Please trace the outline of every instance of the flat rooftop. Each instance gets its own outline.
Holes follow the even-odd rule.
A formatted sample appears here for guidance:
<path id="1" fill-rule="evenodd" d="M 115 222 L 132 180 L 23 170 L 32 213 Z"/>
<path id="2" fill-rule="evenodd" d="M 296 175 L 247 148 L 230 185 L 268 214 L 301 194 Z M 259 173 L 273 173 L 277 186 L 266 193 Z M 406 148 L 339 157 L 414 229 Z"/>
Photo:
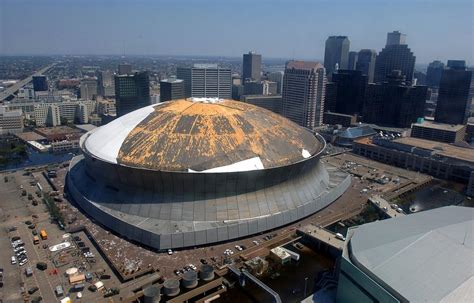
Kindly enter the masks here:
<path id="1" fill-rule="evenodd" d="M 45 140 L 47 139 L 43 136 L 35 132 L 22 132 L 24 133 L 20 133 L 16 134 L 17 137 L 26 142 L 29 141 L 38 141 Z"/>
<path id="2" fill-rule="evenodd" d="M 421 123 L 414 123 L 413 126 L 435 129 L 437 130 L 452 131 L 456 132 L 461 130 L 466 127 L 464 126 L 466 125 L 460 125 L 448 124 L 433 122 L 429 121 L 425 121 Z"/>
<path id="3" fill-rule="evenodd" d="M 58 135 L 62 135 L 81 132 L 81 130 L 67 126 L 56 126 L 54 127 L 50 127 L 36 128 L 35 131 L 36 132 L 44 136 Z"/>
<path id="4" fill-rule="evenodd" d="M 436 154 L 451 158 L 458 159 L 470 162 L 474 162 L 474 149 L 464 147 L 460 147 L 452 144 L 444 143 L 422 139 L 409 137 L 402 137 L 404 138 L 395 139 L 394 141 L 399 143 L 432 150 L 436 152 Z"/>
<path id="5" fill-rule="evenodd" d="M 448 206 L 396 218 L 365 224 L 349 231 L 350 261 L 386 289 L 399 295 L 411 302 L 472 302 L 474 298 L 472 291 L 474 284 L 473 238 L 474 208 L 453 206 Z"/>
<path id="6" fill-rule="evenodd" d="M 401 137 L 403 138 L 394 139 L 393 142 L 434 151 L 438 155 L 452 159 L 465 161 L 474 163 L 474 149 L 465 147 L 462 147 L 451 144 L 444 143 L 422 139 L 410 137 Z M 377 145 L 373 143 L 371 138 L 362 138 L 355 141 L 358 142 L 357 143 L 376 146 Z"/>

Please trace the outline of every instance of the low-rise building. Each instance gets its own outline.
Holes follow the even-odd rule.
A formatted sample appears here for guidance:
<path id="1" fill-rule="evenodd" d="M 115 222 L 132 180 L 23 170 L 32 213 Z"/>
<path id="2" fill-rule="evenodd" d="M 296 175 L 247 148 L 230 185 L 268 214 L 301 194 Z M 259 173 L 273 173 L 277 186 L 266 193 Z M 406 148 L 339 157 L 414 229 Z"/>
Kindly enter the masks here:
<path id="1" fill-rule="evenodd" d="M 411 133 L 411 137 L 419 138 L 429 140 L 448 143 L 454 143 L 458 142 L 463 141 L 466 133 L 466 125 L 456 125 L 446 124 L 428 121 L 420 121 L 422 122 L 412 124 Z"/>
<path id="2" fill-rule="evenodd" d="M 81 130 L 76 128 L 72 128 L 68 126 L 56 126 L 58 127 L 54 127 L 36 128 L 34 131 L 44 137 L 50 142 L 66 140 L 69 139 L 71 135 L 76 135 L 74 136 L 80 137 L 82 131 Z"/>
<path id="3" fill-rule="evenodd" d="M 79 139 L 77 138 L 71 138 L 69 139 L 51 142 L 51 151 L 54 153 L 59 153 L 79 149 Z"/>
<path id="4" fill-rule="evenodd" d="M 283 265 L 291 261 L 291 255 L 281 247 L 276 247 L 270 250 L 270 257 L 278 263 L 282 265 Z"/>
<path id="5" fill-rule="evenodd" d="M 471 173 L 474 169 L 474 148 L 462 147 L 450 144 L 410 137 L 399 138 L 392 135 L 379 135 L 372 138 L 365 138 L 354 141 L 353 148 L 353 152 L 371 159 L 411 170 L 418 171 L 443 179 L 447 179 L 464 183 L 468 183 L 471 177 Z"/>
<path id="6" fill-rule="evenodd" d="M 347 234 L 339 269 L 336 302 L 384 302 L 388 303 L 411 302 L 472 302 L 474 285 L 472 259 L 473 253 L 473 239 L 474 209 L 468 207 L 448 206 L 418 213 L 370 223 L 349 229 Z"/>

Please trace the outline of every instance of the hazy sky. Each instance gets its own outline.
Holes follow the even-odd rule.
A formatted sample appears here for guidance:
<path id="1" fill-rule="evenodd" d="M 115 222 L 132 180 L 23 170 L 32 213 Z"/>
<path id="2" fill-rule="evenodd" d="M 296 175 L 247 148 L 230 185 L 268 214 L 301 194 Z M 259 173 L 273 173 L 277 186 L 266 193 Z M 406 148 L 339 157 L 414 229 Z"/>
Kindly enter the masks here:
<path id="1" fill-rule="evenodd" d="M 310 0 L 306 1 L 252 0 L 229 1 L 223 0 L 131 0 L 127 1 L 83 0 L 0 0 L 0 54 L 88 54 L 205 55 L 239 56 L 249 50 L 254 50 L 267 57 L 323 59 L 325 39 L 330 35 L 348 35 L 351 42 L 351 49 L 372 48 L 378 51 L 384 46 L 387 32 L 397 29 L 407 34 L 407 43 L 417 57 L 417 63 L 426 63 L 436 59 L 464 59 L 473 64 L 474 0 Z"/>

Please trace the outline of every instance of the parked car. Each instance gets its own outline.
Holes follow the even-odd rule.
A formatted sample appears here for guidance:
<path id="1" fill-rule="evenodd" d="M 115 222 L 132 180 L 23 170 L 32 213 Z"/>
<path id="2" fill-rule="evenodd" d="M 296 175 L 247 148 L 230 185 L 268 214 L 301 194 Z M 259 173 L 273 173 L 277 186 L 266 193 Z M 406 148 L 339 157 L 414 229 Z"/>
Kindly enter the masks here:
<path id="1" fill-rule="evenodd" d="M 28 290 L 28 292 L 30 295 L 34 293 L 39 290 L 39 288 L 35 286 L 36 287 L 33 287 Z"/>
<path id="2" fill-rule="evenodd" d="M 13 265 L 17 264 L 17 261 L 14 255 L 13 257 L 12 255 L 11 260 L 11 264 Z"/>

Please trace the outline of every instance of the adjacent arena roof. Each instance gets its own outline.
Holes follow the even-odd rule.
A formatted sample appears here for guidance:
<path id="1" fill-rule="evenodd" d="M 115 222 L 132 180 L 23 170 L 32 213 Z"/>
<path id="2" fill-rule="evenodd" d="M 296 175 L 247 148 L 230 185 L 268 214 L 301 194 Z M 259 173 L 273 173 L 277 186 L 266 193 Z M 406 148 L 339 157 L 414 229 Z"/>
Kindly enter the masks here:
<path id="1" fill-rule="evenodd" d="M 259 107 L 249 104 L 235 101 L 218 99 L 201 100 L 185 99 L 145 107 L 117 119 L 91 133 L 85 141 L 85 150 L 93 156 L 108 162 L 139 168 L 168 171 L 241 171 L 276 167 L 291 164 L 305 159 L 319 152 L 323 147 L 311 132 L 278 115 Z"/>
<path id="2" fill-rule="evenodd" d="M 474 208 L 450 206 L 383 221 L 379 221 L 363 225 L 355 229 L 350 240 L 351 261 L 372 278 L 387 289 L 391 289 L 400 296 L 411 302 L 472 302 L 473 296 L 474 281 L 473 244 Z"/>

